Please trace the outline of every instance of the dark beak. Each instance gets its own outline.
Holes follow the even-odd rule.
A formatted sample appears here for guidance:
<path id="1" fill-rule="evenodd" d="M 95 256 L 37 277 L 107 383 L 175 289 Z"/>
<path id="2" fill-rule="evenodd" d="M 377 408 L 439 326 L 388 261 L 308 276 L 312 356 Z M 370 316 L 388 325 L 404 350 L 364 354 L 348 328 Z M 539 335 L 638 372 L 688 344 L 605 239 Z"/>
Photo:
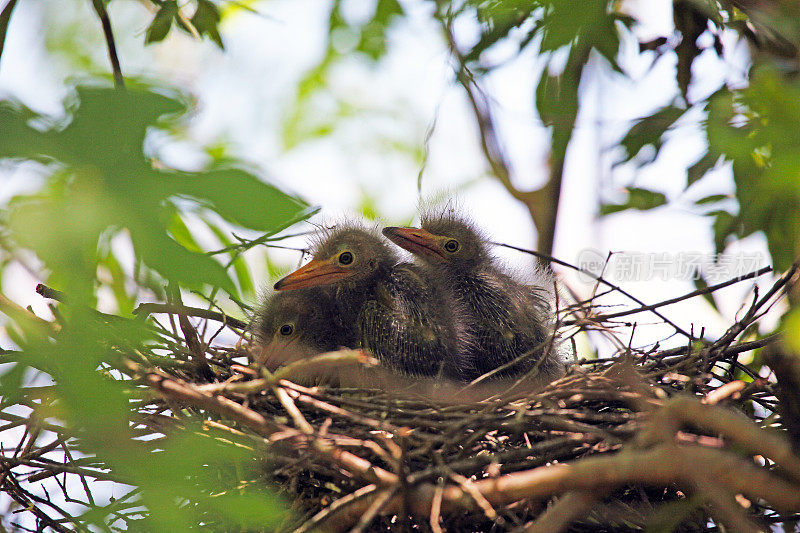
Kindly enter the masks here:
<path id="1" fill-rule="evenodd" d="M 387 227 L 382 230 L 383 235 L 399 246 L 416 255 L 420 255 L 427 258 L 442 259 L 446 260 L 449 258 L 443 254 L 440 243 L 443 238 L 420 228 L 400 227 Z"/>
<path id="2" fill-rule="evenodd" d="M 277 282 L 274 286 L 274 290 L 289 290 L 330 284 L 352 275 L 353 270 L 341 267 L 334 263 L 335 259 L 333 258 L 326 260 L 313 260 L 299 269 L 288 275 Z"/>

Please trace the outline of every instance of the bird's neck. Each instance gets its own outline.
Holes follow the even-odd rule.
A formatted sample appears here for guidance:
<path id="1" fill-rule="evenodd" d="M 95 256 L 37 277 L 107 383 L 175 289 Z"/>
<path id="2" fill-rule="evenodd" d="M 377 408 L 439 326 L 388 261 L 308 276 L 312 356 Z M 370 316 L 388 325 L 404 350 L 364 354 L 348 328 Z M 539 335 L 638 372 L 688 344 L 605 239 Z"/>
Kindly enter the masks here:
<path id="1" fill-rule="evenodd" d="M 368 276 L 354 281 L 343 283 L 337 287 L 336 295 L 337 305 L 343 320 L 354 324 L 361 309 L 366 301 L 374 298 L 381 280 L 389 276 L 391 267 L 380 266 Z"/>
<path id="2" fill-rule="evenodd" d="M 459 280 L 470 279 L 482 276 L 486 268 L 478 264 L 468 263 L 470 264 L 444 263 L 436 266 L 436 269 L 447 279 Z"/>

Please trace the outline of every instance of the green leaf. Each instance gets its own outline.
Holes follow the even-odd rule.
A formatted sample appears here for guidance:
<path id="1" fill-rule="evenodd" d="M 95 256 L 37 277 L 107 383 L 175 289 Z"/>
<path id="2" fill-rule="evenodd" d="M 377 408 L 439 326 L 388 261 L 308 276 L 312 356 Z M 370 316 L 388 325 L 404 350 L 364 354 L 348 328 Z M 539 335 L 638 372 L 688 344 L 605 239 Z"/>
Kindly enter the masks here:
<path id="1" fill-rule="evenodd" d="M 257 530 L 272 530 L 281 524 L 286 513 L 286 504 L 274 495 L 254 487 L 249 487 L 249 490 L 242 491 L 230 490 L 220 495 L 208 498 L 207 502 L 216 512 L 232 521 L 243 528 Z"/>
<path id="2" fill-rule="evenodd" d="M 186 108 L 182 100 L 162 91 L 132 85 L 128 91 L 82 87 L 78 89 L 78 104 L 71 108 L 71 120 L 61 128 L 47 120 L 36 120 L 51 128 L 32 127 L 30 112 L 22 108 L 2 107 L 0 111 L 11 127 L 0 132 L 0 157 L 35 158 L 46 163 L 58 161 L 51 188 L 45 194 L 12 202 L 12 227 L 23 244 L 35 250 L 57 274 L 64 268 L 75 268 L 84 275 L 84 287 L 92 286 L 97 262 L 96 252 L 101 235 L 127 229 L 138 257 L 168 280 L 196 289 L 210 283 L 234 294 L 235 286 L 220 263 L 202 253 L 176 221 L 174 200 L 181 198 L 215 211 L 226 220 L 243 227 L 267 233 L 279 231 L 308 212 L 306 204 L 263 182 L 251 172 L 235 168 L 216 168 L 199 172 L 183 172 L 155 169 L 143 152 L 146 132 L 161 121 L 174 118 Z M 167 228 L 171 229 L 184 246 L 169 236 Z"/>
<path id="3" fill-rule="evenodd" d="M 541 20 L 542 24 L 542 39 L 540 47 L 543 52 L 554 51 L 568 45 L 575 45 L 578 41 L 582 41 L 587 45 L 597 50 L 614 64 L 616 55 L 619 45 L 619 39 L 616 28 L 617 21 L 625 22 L 625 19 L 614 13 L 614 8 L 611 2 L 599 0 L 581 4 L 580 9 L 576 9 L 575 3 L 569 0 L 555 0 L 548 3 Z"/>
<path id="4" fill-rule="evenodd" d="M 252 278 L 247 265 L 239 250 L 233 250 L 228 253 L 239 287 L 241 291 L 242 295 L 251 297 L 255 295 L 255 289 Z M 204 217 L 203 221 L 206 225 L 218 239 L 223 247 L 232 246 L 233 242 L 221 228 Z"/>
<path id="5" fill-rule="evenodd" d="M 794 354 L 800 354 L 800 309 L 796 308 L 790 312 L 785 319 L 783 330 L 785 337 L 785 341 Z"/>
<path id="6" fill-rule="evenodd" d="M 646 146 L 652 146 L 655 150 L 646 162 L 654 161 L 664 141 L 663 137 L 667 130 L 684 114 L 686 110 L 670 105 L 662 108 L 651 115 L 642 119 L 635 123 L 623 138 L 620 143 L 626 154 L 623 162 L 629 161 L 636 156 Z"/>
<path id="7" fill-rule="evenodd" d="M 700 275 L 696 275 L 693 279 L 693 283 L 696 289 L 700 290 L 704 290 L 708 288 L 708 284 Z M 702 297 L 716 310 L 718 310 L 717 304 L 714 298 L 712 293 L 707 292 L 702 294 Z"/>
<path id="8" fill-rule="evenodd" d="M 13 363 L 10 368 L 6 367 L 5 371 L 0 377 L 0 396 L 3 406 L 14 405 L 22 395 L 21 388 L 25 374 L 29 367 L 21 363 Z"/>
<path id="9" fill-rule="evenodd" d="M 695 205 L 703 205 L 711 203 L 714 203 L 722 201 L 731 199 L 731 195 L 720 194 L 715 195 L 711 195 L 700 199 L 695 201 Z"/>
<path id="10" fill-rule="evenodd" d="M 162 225 L 156 221 L 136 220 L 130 219 L 128 224 L 135 250 L 137 254 L 146 264 L 160 273 L 168 280 L 175 281 L 186 287 L 198 289 L 204 285 L 209 284 L 220 287 L 231 294 L 235 294 L 235 287 L 222 265 L 206 255 L 189 251 L 167 236 Z"/>
<path id="11" fill-rule="evenodd" d="M 171 204 L 167 204 L 172 206 L 174 209 L 170 215 L 170 222 L 168 228 L 170 234 L 180 245 L 189 250 L 195 252 L 202 252 L 203 250 L 197 242 L 176 208 Z"/>
<path id="12" fill-rule="evenodd" d="M 221 18 L 219 11 L 216 5 L 209 0 L 197 0 L 197 8 L 190 20 L 192 24 L 197 30 L 200 35 L 207 35 L 220 49 L 224 49 L 222 39 L 219 33 L 219 25 Z"/>
<path id="13" fill-rule="evenodd" d="M 697 44 L 697 39 L 708 29 L 708 18 L 703 9 L 698 9 L 698 2 L 694 0 L 676 0 L 673 4 L 673 18 L 676 30 L 681 33 L 681 42 L 674 48 L 678 60 L 676 74 L 678 85 L 684 100 L 688 102 L 687 94 L 692 75 L 691 68 L 696 57 L 700 55 L 701 51 Z"/>
<path id="14" fill-rule="evenodd" d="M 470 62 L 477 61 L 480 57 L 481 53 L 507 37 L 510 31 L 520 26 L 530 18 L 537 6 L 533 4 L 516 4 L 508 2 L 478 4 L 476 15 L 481 22 L 482 30 L 479 40 L 465 55 L 465 61 Z"/>
<path id="15" fill-rule="evenodd" d="M 719 210 L 708 214 L 713 217 L 713 222 L 712 226 L 714 234 L 715 253 L 722 253 L 725 249 L 729 237 L 740 233 L 736 231 L 738 223 L 738 218 L 726 211 Z"/>
<path id="16" fill-rule="evenodd" d="M 135 305 L 135 298 L 128 295 L 127 286 L 128 279 L 121 266 L 118 260 L 111 250 L 100 262 L 105 266 L 111 276 L 111 282 L 110 286 L 112 290 L 117 304 L 118 314 L 125 316 L 131 316 Z"/>
<path id="17" fill-rule="evenodd" d="M 360 39 L 356 49 L 365 54 L 375 62 L 385 55 L 387 46 L 387 32 L 394 19 L 404 14 L 402 7 L 397 0 L 377 0 L 376 9 L 373 17 L 360 30 Z"/>
<path id="18" fill-rule="evenodd" d="M 164 0 L 161 4 L 159 9 L 146 31 L 145 44 L 149 44 L 162 41 L 166 37 L 170 30 L 173 22 L 177 17 L 179 8 L 177 4 L 177 0 Z"/>
<path id="19" fill-rule="evenodd" d="M 715 167 L 720 158 L 720 154 L 716 154 L 711 151 L 708 151 L 696 162 L 687 169 L 687 187 L 692 185 L 700 179 L 710 170 Z"/>
<path id="20" fill-rule="evenodd" d="M 718 247 L 732 237 L 741 237 L 762 231 L 766 237 L 774 265 L 779 270 L 786 270 L 800 253 L 800 155 L 797 151 L 800 135 L 796 126 L 800 121 L 800 84 L 793 78 L 784 78 L 781 71 L 763 66 L 754 70 L 749 88 L 735 92 L 719 91 L 709 100 L 707 133 L 710 150 L 723 155 L 731 161 L 736 189 L 736 197 L 741 208 L 734 224 L 729 215 L 715 215 L 715 242 Z"/>
<path id="21" fill-rule="evenodd" d="M 552 124 L 559 118 L 561 111 L 559 103 L 559 97 L 560 85 L 558 76 L 552 76 L 545 70 L 542 74 L 537 85 L 536 92 L 536 104 L 537 112 L 541 120 L 546 124 Z"/>
<path id="22" fill-rule="evenodd" d="M 212 209 L 225 219 L 241 226 L 263 232 L 276 232 L 285 228 L 288 221 L 292 222 L 307 209 L 307 204 L 278 190 L 273 186 L 263 182 L 250 172 L 235 168 L 224 168 L 194 173 L 161 173 L 149 185 L 162 196 L 188 198 Z"/>
<path id="23" fill-rule="evenodd" d="M 629 195 L 627 200 L 624 204 L 602 205 L 600 209 L 600 215 L 605 216 L 617 212 L 629 209 L 646 210 L 652 209 L 666 204 L 666 196 L 662 193 L 640 188 L 628 188 Z"/>
<path id="24" fill-rule="evenodd" d="M 362 190 L 361 192 L 358 206 L 356 210 L 361 216 L 368 220 L 379 221 L 381 218 L 376 198 L 368 194 L 366 191 Z"/>

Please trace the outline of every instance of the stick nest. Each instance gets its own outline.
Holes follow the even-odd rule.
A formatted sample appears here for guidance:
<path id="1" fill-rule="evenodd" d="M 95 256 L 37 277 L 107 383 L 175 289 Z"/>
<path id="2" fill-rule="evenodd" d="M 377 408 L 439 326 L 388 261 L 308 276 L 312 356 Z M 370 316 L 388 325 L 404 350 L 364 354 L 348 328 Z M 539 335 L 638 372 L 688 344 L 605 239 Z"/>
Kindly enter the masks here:
<path id="1" fill-rule="evenodd" d="M 297 532 L 316 530 L 389 531 L 662 531 L 763 530 L 779 523 L 790 530 L 800 517 L 800 459 L 796 453 L 800 428 L 798 389 L 800 374 L 795 358 L 783 354 L 775 336 L 741 341 L 763 313 L 782 295 L 797 275 L 795 269 L 785 274 L 763 297 L 754 297 L 739 321 L 717 340 L 687 339 L 685 346 L 666 350 L 625 348 L 605 359 L 582 360 L 564 377 L 536 391 L 464 402 L 450 390 L 440 395 L 403 394 L 381 390 L 302 385 L 297 378 L 310 368 L 363 363 L 365 355 L 351 350 L 326 354 L 268 373 L 246 366 L 247 342 L 235 348 L 202 342 L 198 329 L 220 317 L 196 313 L 182 305 L 164 310 L 179 318 L 174 334 L 179 338 L 169 356 L 129 358 L 124 371 L 133 384 L 151 391 L 137 409 L 142 434 L 165 433 L 185 426 L 189 417 L 232 443 L 252 447 L 261 474 L 241 482 L 276 485 L 294 509 L 282 529 Z M 68 469 L 74 463 L 67 452 L 55 466 L 23 438 L 17 466 L 6 464 L 4 490 L 19 502 L 27 502 L 42 524 L 47 516 L 61 528 L 70 521 L 51 517 L 57 512 L 31 499 L 29 486 L 53 473 L 92 479 L 92 471 Z M 597 314 L 590 301 L 568 307 L 561 315 L 564 328 L 573 331 L 607 331 L 621 323 Z M 738 361 L 740 355 L 759 348 L 770 377 L 762 377 Z M 71 440 L 66 430 L 57 451 L 68 452 Z M 242 334 L 241 325 L 227 321 L 224 326 Z M 652 305 L 629 312 L 657 312 Z"/>

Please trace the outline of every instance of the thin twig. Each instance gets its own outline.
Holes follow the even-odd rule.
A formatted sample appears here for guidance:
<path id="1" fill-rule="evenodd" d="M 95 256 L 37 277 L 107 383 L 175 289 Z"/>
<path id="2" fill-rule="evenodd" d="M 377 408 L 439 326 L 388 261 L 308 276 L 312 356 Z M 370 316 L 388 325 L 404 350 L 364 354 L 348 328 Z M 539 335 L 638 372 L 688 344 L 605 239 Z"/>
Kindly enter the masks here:
<path id="1" fill-rule="evenodd" d="M 585 274 L 625 296 L 645 308 L 647 304 L 618 286 L 597 275 L 586 270 L 563 261 L 549 255 L 523 248 L 501 243 L 493 243 L 493 244 L 537 256 L 545 257 L 550 261 Z M 693 340 L 697 339 L 697 337 L 681 328 L 654 309 L 651 311 L 666 323 L 673 327 L 675 331 L 688 338 Z"/>
<path id="2" fill-rule="evenodd" d="M 133 312 L 136 315 L 145 315 L 157 313 L 162 313 L 173 314 L 181 316 L 191 316 L 210 319 L 220 322 L 237 329 L 244 330 L 249 326 L 246 322 L 212 310 L 173 304 L 151 303 L 140 304 Z"/>
<path id="3" fill-rule="evenodd" d="M 119 90 L 125 90 L 125 84 L 117 52 L 110 20 L 103 0 L 92 0 L 92 4 L 101 22 L 102 27 L 107 46 L 109 56 L 113 72 L 115 87 Z"/>
<path id="4" fill-rule="evenodd" d="M 683 301 L 698 296 L 711 293 L 717 290 L 742 281 L 750 279 L 772 272 L 772 267 L 768 266 L 753 272 L 710 286 L 687 293 L 683 295 L 654 304 L 648 305 L 642 307 L 614 313 L 597 315 L 591 318 L 594 320 L 601 321 L 608 320 L 642 312 L 649 311 Z"/>

